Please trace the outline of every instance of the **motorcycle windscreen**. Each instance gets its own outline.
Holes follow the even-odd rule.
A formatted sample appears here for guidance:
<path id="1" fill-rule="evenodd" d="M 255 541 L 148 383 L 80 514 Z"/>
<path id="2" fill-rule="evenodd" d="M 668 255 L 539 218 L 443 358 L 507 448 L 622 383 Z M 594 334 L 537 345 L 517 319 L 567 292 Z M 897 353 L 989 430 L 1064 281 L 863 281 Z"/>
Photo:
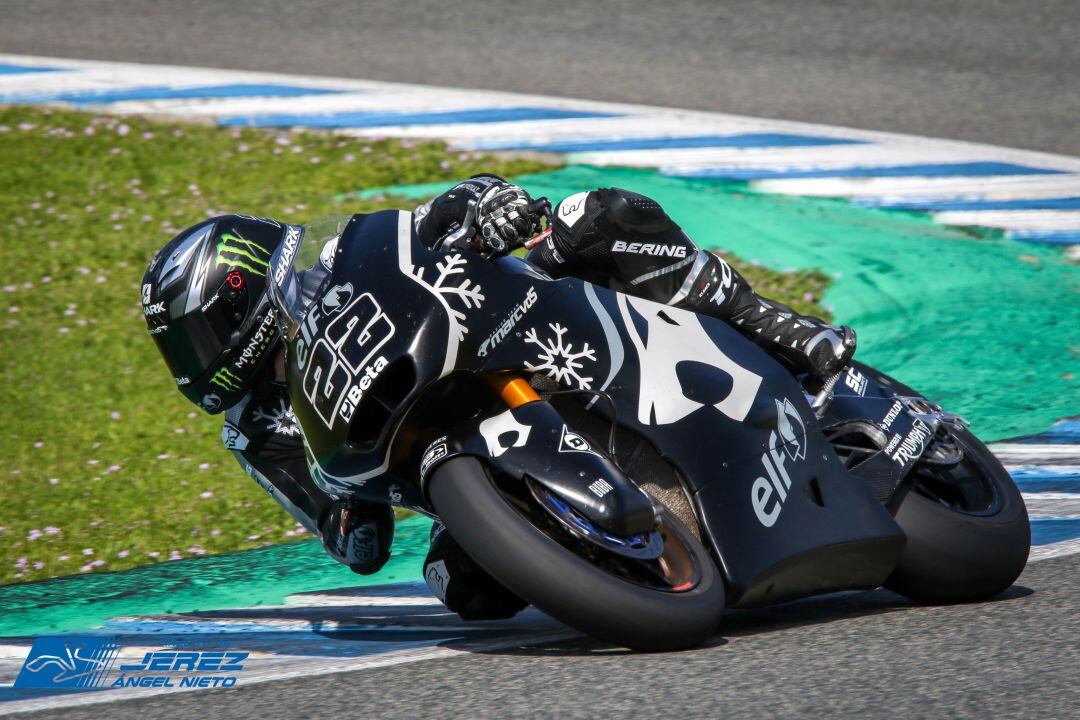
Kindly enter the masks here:
<path id="1" fill-rule="evenodd" d="M 272 269 L 268 285 L 271 299 L 279 311 L 279 320 L 282 334 L 290 338 L 294 336 L 320 283 L 331 272 L 338 247 L 338 240 L 347 224 L 352 219 L 352 215 L 337 215 L 320 218 L 302 226 L 288 226 L 285 239 L 271 256 L 270 265 Z"/>

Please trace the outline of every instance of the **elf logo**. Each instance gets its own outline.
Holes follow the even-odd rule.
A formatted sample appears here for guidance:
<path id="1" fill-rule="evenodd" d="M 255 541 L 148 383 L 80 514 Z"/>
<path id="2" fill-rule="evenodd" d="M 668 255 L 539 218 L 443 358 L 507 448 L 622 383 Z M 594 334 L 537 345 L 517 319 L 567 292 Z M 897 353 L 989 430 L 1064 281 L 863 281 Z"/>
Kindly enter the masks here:
<path id="1" fill-rule="evenodd" d="M 805 458 L 806 450 L 805 425 L 793 404 L 785 398 L 783 402 L 776 400 L 778 419 L 777 429 L 770 433 L 768 450 L 760 456 L 765 473 L 754 480 L 751 489 L 751 503 L 758 521 L 765 527 L 772 527 L 778 519 L 792 483 L 787 467 Z"/>

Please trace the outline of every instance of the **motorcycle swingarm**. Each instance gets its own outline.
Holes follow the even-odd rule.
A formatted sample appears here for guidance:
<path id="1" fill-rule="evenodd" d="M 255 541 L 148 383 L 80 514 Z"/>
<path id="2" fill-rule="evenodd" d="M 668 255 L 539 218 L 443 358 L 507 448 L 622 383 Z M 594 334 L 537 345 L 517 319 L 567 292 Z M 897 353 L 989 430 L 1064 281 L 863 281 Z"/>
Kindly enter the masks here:
<path id="1" fill-rule="evenodd" d="M 437 467 L 455 456 L 471 455 L 487 464 L 495 473 L 526 482 L 538 483 L 598 527 L 620 536 L 651 532 L 656 527 L 656 511 L 650 497 L 627 478 L 610 459 L 569 428 L 556 410 L 545 401 L 528 403 L 474 423 L 458 427 L 431 443 L 423 453 L 420 470 L 421 484 L 423 488 Z"/>

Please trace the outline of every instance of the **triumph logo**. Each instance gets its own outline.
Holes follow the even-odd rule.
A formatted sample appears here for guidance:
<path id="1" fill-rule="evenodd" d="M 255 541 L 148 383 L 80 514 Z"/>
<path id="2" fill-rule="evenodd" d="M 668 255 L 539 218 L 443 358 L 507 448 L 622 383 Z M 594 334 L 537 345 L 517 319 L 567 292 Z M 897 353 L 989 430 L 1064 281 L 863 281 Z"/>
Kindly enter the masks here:
<path id="1" fill-rule="evenodd" d="M 216 265 L 223 265 L 245 269 L 259 276 L 266 276 L 270 254 L 262 245 L 246 239 L 239 235 L 236 231 L 223 233 L 220 241 L 216 247 Z"/>
<path id="2" fill-rule="evenodd" d="M 770 433 L 767 451 L 760 456 L 767 477 L 757 477 L 751 487 L 751 501 L 756 517 L 763 526 L 772 527 L 778 519 L 792 482 L 786 466 L 805 459 L 807 446 L 805 425 L 794 405 L 786 397 L 782 402 L 776 399 L 777 417 L 777 429 Z"/>
<path id="3" fill-rule="evenodd" d="M 921 458 L 926 448 L 927 441 L 932 437 L 933 431 L 921 421 L 916 419 L 912 428 L 891 456 L 896 463 L 902 466 Z"/>

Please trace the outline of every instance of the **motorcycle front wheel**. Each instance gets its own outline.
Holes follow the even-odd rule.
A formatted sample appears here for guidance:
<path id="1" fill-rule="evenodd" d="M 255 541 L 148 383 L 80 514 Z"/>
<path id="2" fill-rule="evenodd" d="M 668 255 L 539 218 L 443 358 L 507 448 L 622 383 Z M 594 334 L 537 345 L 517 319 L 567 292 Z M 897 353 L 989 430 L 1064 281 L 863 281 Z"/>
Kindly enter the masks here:
<path id="1" fill-rule="evenodd" d="M 1028 515 L 1020 492 L 1011 477 L 984 444 L 967 430 L 949 430 L 952 439 L 962 451 L 964 457 L 952 467 L 916 466 L 898 495 L 890 503 L 895 519 L 907 535 L 907 543 L 898 566 L 883 585 L 887 588 L 922 603 L 952 603 L 977 601 L 999 594 L 1012 585 L 1025 566 L 1030 548 L 1030 529 Z"/>
<path id="2" fill-rule="evenodd" d="M 681 649 L 698 645 L 714 633 L 724 608 L 725 594 L 722 576 L 706 549 L 671 512 L 662 513 L 660 532 L 665 544 L 663 554 L 652 560 L 632 559 L 589 544 L 564 529 L 525 491 L 520 481 L 501 488 L 485 465 L 474 457 L 460 456 L 447 461 L 436 470 L 429 481 L 428 492 L 437 513 L 453 537 L 478 564 L 516 594 L 558 620 L 593 637 L 636 650 L 657 651 Z"/>

